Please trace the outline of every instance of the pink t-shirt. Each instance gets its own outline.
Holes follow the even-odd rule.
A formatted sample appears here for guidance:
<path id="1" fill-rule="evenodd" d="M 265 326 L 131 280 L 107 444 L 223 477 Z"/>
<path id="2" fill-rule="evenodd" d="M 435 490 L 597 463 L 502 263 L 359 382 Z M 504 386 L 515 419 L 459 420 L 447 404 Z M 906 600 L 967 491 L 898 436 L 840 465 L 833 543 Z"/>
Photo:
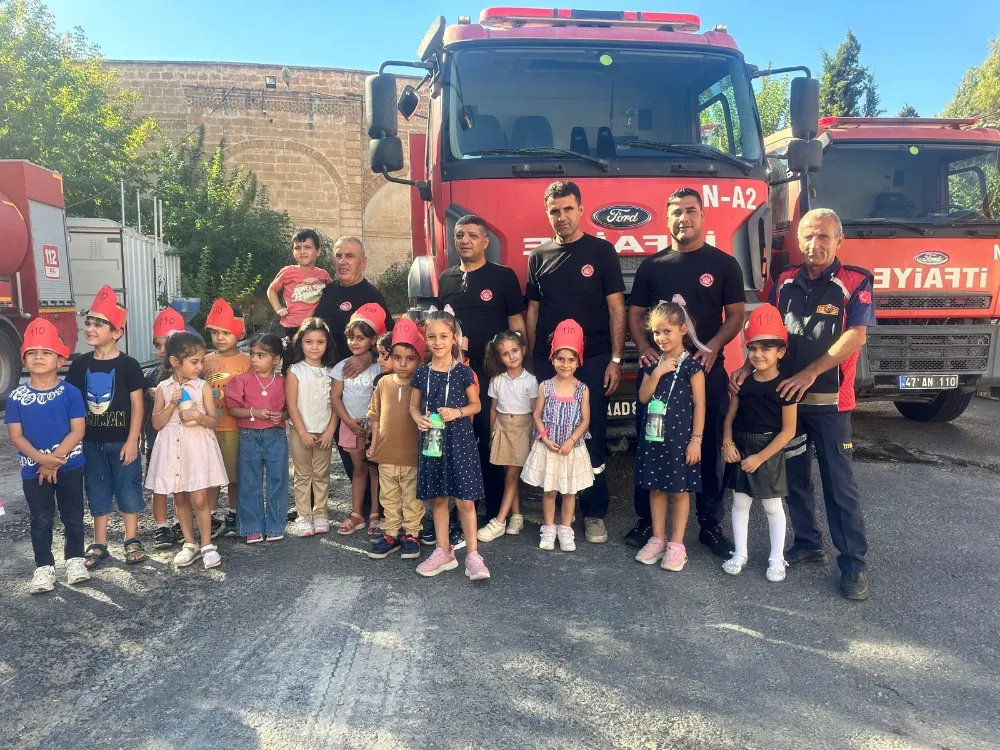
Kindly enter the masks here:
<path id="1" fill-rule="evenodd" d="M 281 411 L 285 409 L 285 385 L 283 376 L 278 375 L 263 377 L 249 371 L 230 379 L 225 392 L 225 403 L 227 407 L 253 408 L 255 410 Z M 249 429 L 265 429 L 275 426 L 285 427 L 284 419 L 276 425 L 268 419 L 255 418 L 252 422 L 249 417 L 237 419 L 238 427 Z"/>
<path id="2" fill-rule="evenodd" d="M 281 321 L 281 325 L 288 328 L 296 327 L 313 314 L 325 287 L 332 282 L 331 276 L 323 269 L 316 267 L 306 269 L 296 265 L 284 266 L 268 288 L 280 293 L 288 314 Z"/>

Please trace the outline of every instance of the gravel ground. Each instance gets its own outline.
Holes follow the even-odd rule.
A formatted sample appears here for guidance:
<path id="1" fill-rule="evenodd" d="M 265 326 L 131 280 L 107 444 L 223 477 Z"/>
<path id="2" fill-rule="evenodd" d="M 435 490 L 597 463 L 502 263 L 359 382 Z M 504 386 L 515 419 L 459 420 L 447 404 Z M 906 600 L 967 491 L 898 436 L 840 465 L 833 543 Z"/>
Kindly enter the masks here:
<path id="1" fill-rule="evenodd" d="M 538 498 L 528 499 L 525 533 L 482 546 L 494 579 L 474 586 L 458 571 L 431 580 L 417 577 L 411 561 L 366 559 L 363 534 L 296 539 L 250 547 L 233 540 L 221 541 L 222 568 L 174 570 L 167 550 L 136 567 L 122 564 L 120 523 L 111 524 L 112 555 L 90 583 L 36 597 L 26 593 L 32 567 L 27 515 L 10 444 L 0 436 L 0 491 L 7 509 L 0 526 L 0 747 L 231 748 L 852 748 L 878 750 L 1000 747 L 1000 641 L 995 633 L 998 593 L 994 572 L 980 561 L 1000 545 L 1000 403 L 980 400 L 953 425 L 917 425 L 898 418 L 891 406 L 864 405 L 856 417 L 857 469 L 870 537 L 873 596 L 862 605 L 839 599 L 835 566 L 792 570 L 783 585 L 765 581 L 767 535 L 764 514 L 755 506 L 751 516 L 750 567 L 737 579 L 723 574 L 719 561 L 693 540 L 688 567 L 680 575 L 638 565 L 620 538 L 631 525 L 630 455 L 617 456 L 609 467 L 613 498 L 607 545 L 580 544 L 572 554 L 537 550 Z M 334 518 L 346 516 L 349 485 L 338 476 L 329 499 Z M 151 517 L 144 518 L 142 535 L 152 534 Z"/>

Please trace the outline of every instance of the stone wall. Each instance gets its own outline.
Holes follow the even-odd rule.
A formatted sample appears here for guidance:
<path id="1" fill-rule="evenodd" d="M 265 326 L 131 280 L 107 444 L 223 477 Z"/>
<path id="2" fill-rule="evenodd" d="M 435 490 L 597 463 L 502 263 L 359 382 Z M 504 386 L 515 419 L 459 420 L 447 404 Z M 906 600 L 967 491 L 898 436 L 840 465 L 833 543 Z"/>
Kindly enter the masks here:
<path id="1" fill-rule="evenodd" d="M 228 165 L 243 164 L 256 173 L 260 183 L 267 187 L 273 207 L 286 210 L 298 227 L 313 227 L 333 239 L 342 234 L 360 235 L 365 241 L 369 258 L 367 275 L 374 279 L 392 262 L 410 258 L 409 187 L 389 183 L 380 175 L 373 175 L 368 168 L 368 140 L 363 127 L 365 71 L 289 67 L 289 83 L 284 83 L 281 65 L 197 62 L 109 61 L 108 65 L 119 70 L 121 87 L 140 93 L 139 112 L 153 116 L 169 138 L 176 141 L 204 122 L 209 149 L 226 137 Z M 423 119 L 407 123 L 400 119 L 400 134 L 404 141 L 409 127 L 422 127 Z M 265 88 L 265 76 L 276 76 L 277 89 Z"/>

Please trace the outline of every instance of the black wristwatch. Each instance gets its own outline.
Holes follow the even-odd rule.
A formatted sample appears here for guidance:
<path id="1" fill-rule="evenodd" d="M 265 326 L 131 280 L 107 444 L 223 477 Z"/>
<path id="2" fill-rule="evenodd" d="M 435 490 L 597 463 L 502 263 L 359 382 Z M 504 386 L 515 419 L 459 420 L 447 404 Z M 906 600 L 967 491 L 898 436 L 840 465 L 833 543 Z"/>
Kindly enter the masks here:
<path id="1" fill-rule="evenodd" d="M 621 357 L 614 356 L 612 357 L 611 358 L 611 362 L 621 367 L 623 362 L 623 358 Z"/>

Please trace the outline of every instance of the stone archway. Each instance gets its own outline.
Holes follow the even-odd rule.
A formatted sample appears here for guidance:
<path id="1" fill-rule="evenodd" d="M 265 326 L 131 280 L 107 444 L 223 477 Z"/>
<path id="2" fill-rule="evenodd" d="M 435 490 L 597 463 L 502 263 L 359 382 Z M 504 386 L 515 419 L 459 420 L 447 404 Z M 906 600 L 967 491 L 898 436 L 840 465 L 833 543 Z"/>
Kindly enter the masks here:
<path id="1" fill-rule="evenodd" d="M 233 142 L 225 151 L 226 158 L 235 160 L 253 170 L 262 184 L 266 185 L 273 204 L 286 210 L 298 226 L 312 226 L 332 238 L 339 235 L 343 226 L 352 224 L 347 198 L 348 186 L 336 166 L 322 153 L 303 143 L 284 138 L 250 138 Z M 316 164 L 321 168 L 317 175 Z"/>
<path id="2" fill-rule="evenodd" d="M 365 206 L 362 222 L 364 243 L 369 260 L 366 275 L 374 279 L 392 263 L 396 261 L 406 261 L 410 259 L 412 249 L 410 219 L 410 186 L 387 182 L 382 179 L 383 183 L 374 193 Z"/>

